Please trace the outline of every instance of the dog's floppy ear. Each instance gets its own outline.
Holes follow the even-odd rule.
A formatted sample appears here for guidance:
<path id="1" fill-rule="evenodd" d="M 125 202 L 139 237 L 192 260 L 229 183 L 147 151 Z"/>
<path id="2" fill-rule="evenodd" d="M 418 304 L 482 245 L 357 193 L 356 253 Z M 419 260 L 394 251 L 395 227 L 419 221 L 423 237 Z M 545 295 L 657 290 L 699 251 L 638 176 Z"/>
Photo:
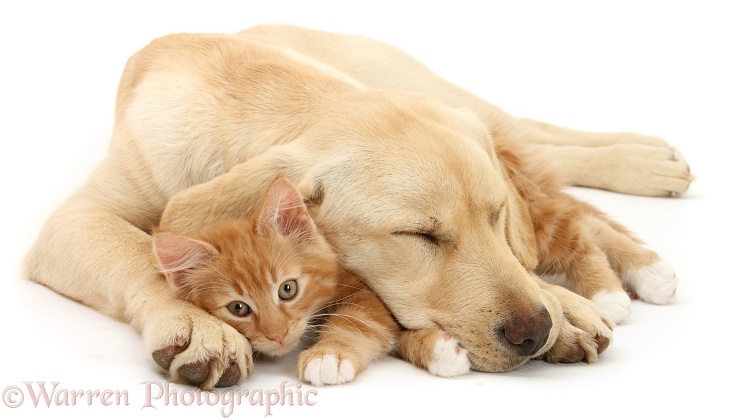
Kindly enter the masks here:
<path id="1" fill-rule="evenodd" d="M 487 130 L 484 123 L 479 118 L 472 109 L 465 107 L 453 108 L 453 115 L 471 131 L 473 135 L 469 138 L 474 141 L 484 150 L 489 154 L 492 159 L 496 159 L 494 148 L 494 142 Z"/>
<path id="2" fill-rule="evenodd" d="M 509 192 L 506 204 L 506 234 L 508 241 L 513 253 L 524 267 L 529 271 L 535 269 L 538 263 L 537 248 L 531 216 L 524 202 L 511 182 L 508 182 Z"/>
<path id="3" fill-rule="evenodd" d="M 501 169 L 508 188 L 508 196 L 506 204 L 506 235 L 510 246 L 514 254 L 525 268 L 530 271 L 536 268 L 538 264 L 538 253 L 536 240 L 534 232 L 534 227 L 528 205 L 518 191 L 527 194 L 540 194 L 525 176 L 527 154 L 521 152 L 520 145 L 506 141 L 496 144 L 495 150 L 497 163 Z"/>
<path id="4" fill-rule="evenodd" d="M 470 108 L 455 108 L 454 113 L 473 133 L 473 138 L 486 152 L 497 168 L 501 169 L 505 178 L 508 182 L 509 193 L 506 205 L 506 235 L 513 253 L 527 270 L 533 270 L 538 264 L 536 243 L 530 214 L 523 200 L 518 193 L 513 181 L 519 166 L 518 157 L 512 154 L 500 153 L 505 151 L 497 145 L 478 116 Z"/>

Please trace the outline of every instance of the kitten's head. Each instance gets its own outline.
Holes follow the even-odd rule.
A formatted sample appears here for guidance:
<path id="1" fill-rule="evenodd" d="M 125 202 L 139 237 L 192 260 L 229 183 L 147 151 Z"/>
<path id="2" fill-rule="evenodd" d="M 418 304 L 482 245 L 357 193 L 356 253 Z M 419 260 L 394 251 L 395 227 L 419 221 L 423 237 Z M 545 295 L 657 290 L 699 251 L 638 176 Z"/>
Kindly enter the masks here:
<path id="1" fill-rule="evenodd" d="M 298 191 L 285 177 L 278 177 L 271 185 L 259 212 L 248 219 L 221 222 L 195 235 L 185 236 L 158 230 L 153 235 L 153 249 L 162 272 L 179 297 L 193 303 L 232 326 L 249 339 L 256 351 L 273 356 L 282 356 L 297 346 L 308 324 L 308 317 L 332 301 L 337 285 L 338 262 L 334 253 L 317 229 L 309 216 Z"/>

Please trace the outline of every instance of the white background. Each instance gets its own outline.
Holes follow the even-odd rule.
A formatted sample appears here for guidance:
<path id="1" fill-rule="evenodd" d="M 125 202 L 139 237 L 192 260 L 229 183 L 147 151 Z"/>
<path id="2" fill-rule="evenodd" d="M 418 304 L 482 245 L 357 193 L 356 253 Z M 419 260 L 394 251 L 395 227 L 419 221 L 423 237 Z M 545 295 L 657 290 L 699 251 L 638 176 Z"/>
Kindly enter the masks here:
<path id="1" fill-rule="evenodd" d="M 393 43 L 430 65 L 434 70 L 512 113 L 581 129 L 638 131 L 662 136 L 683 151 L 698 179 L 683 198 L 664 199 L 633 197 L 581 189 L 572 190 L 622 221 L 675 266 L 681 281 L 676 305 L 660 307 L 634 302 L 631 315 L 616 331 L 614 343 L 595 365 L 549 365 L 538 361 L 506 374 L 473 373 L 456 379 L 438 379 L 392 358 L 376 363 L 350 385 L 320 388 L 313 407 L 273 407 L 274 418 L 448 417 L 453 418 L 724 418 L 728 403 L 729 241 L 729 161 L 731 15 L 721 2 L 565 1 L 537 2 L 399 2 L 393 1 L 356 2 L 280 1 L 199 2 L 105 1 L 85 4 L 74 1 L 3 2 L 0 9 L 0 121 L 3 245 L 0 255 L 0 391 L 29 382 L 60 382 L 59 388 L 81 390 L 127 390 L 129 407 L 86 406 L 84 399 L 72 407 L 33 408 L 28 394 L 21 408 L 9 409 L 0 401 L 0 418 L 84 418 L 163 415 L 219 417 L 221 406 L 177 407 L 159 401 L 144 410 L 144 381 L 164 381 L 145 356 L 139 336 L 132 329 L 21 278 L 18 264 L 49 213 L 84 180 L 93 166 L 103 158 L 111 129 L 116 84 L 127 58 L 156 36 L 183 31 L 230 32 L 261 23 L 289 23 L 326 30 L 363 34 Z M 296 383 L 293 356 L 276 363 L 260 365 L 240 389 L 276 389 L 284 380 Z M 236 406 L 232 418 L 263 418 L 263 407 Z"/>

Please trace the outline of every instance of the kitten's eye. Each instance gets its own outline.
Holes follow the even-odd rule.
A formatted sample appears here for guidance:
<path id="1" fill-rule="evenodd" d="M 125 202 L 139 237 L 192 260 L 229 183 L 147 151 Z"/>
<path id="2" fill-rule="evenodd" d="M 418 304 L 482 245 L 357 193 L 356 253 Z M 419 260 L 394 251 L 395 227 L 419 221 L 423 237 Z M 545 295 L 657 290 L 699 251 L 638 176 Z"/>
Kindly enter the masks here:
<path id="1" fill-rule="evenodd" d="M 235 301 L 230 303 L 227 307 L 230 312 L 235 315 L 239 317 L 244 317 L 248 316 L 251 312 L 250 306 L 243 302 L 239 301 Z"/>
<path id="2" fill-rule="evenodd" d="M 298 289 L 298 285 L 296 280 L 288 280 L 281 284 L 278 292 L 280 299 L 285 300 L 289 300 L 295 297 L 297 293 Z"/>

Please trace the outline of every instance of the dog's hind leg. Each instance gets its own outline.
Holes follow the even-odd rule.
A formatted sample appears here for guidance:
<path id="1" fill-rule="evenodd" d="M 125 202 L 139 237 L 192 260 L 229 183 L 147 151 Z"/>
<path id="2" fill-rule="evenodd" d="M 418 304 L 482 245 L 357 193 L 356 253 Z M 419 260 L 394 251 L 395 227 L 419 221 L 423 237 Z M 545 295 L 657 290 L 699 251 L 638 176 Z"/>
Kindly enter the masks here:
<path id="1" fill-rule="evenodd" d="M 390 45 L 364 37 L 305 30 L 300 28 L 275 26 L 260 26 L 241 32 L 239 36 L 249 37 L 289 48 L 326 63 L 371 88 L 404 90 L 425 94 L 450 107 L 471 109 L 483 123 L 497 143 L 518 141 L 536 146 L 536 151 L 548 157 L 568 184 L 602 189 L 631 194 L 658 196 L 678 195 L 686 190 L 693 178 L 681 154 L 659 138 L 633 133 L 593 133 L 573 130 L 525 119 L 516 118 L 468 91 L 440 77 L 413 57 Z M 375 68 L 394 69 L 398 71 L 374 71 Z"/>
<path id="2" fill-rule="evenodd" d="M 688 164 L 678 150 L 669 146 L 660 138 L 634 133 L 598 133 L 578 131 L 525 119 L 519 119 L 522 141 L 529 144 L 534 153 L 542 155 L 556 167 L 565 182 L 570 185 L 589 187 L 631 194 L 651 196 L 668 196 L 679 195 L 686 191 L 693 180 Z"/>
<path id="3" fill-rule="evenodd" d="M 559 146 L 572 146 L 599 147 L 610 146 L 620 144 L 631 144 L 669 148 L 668 144 L 663 139 L 653 136 L 638 133 L 626 132 L 591 132 L 576 130 L 538 121 L 528 119 L 520 118 L 518 122 L 526 133 L 526 137 L 523 140 L 529 143 L 540 144 L 547 144 Z"/>
<path id="4" fill-rule="evenodd" d="M 566 184 L 608 190 L 622 193 L 649 196 L 675 196 L 684 193 L 694 179 L 687 163 L 676 149 L 635 144 L 619 144 L 608 146 L 591 147 L 577 146 L 560 146 L 544 144 L 529 145 L 535 154 L 540 155 L 553 164 Z"/>

